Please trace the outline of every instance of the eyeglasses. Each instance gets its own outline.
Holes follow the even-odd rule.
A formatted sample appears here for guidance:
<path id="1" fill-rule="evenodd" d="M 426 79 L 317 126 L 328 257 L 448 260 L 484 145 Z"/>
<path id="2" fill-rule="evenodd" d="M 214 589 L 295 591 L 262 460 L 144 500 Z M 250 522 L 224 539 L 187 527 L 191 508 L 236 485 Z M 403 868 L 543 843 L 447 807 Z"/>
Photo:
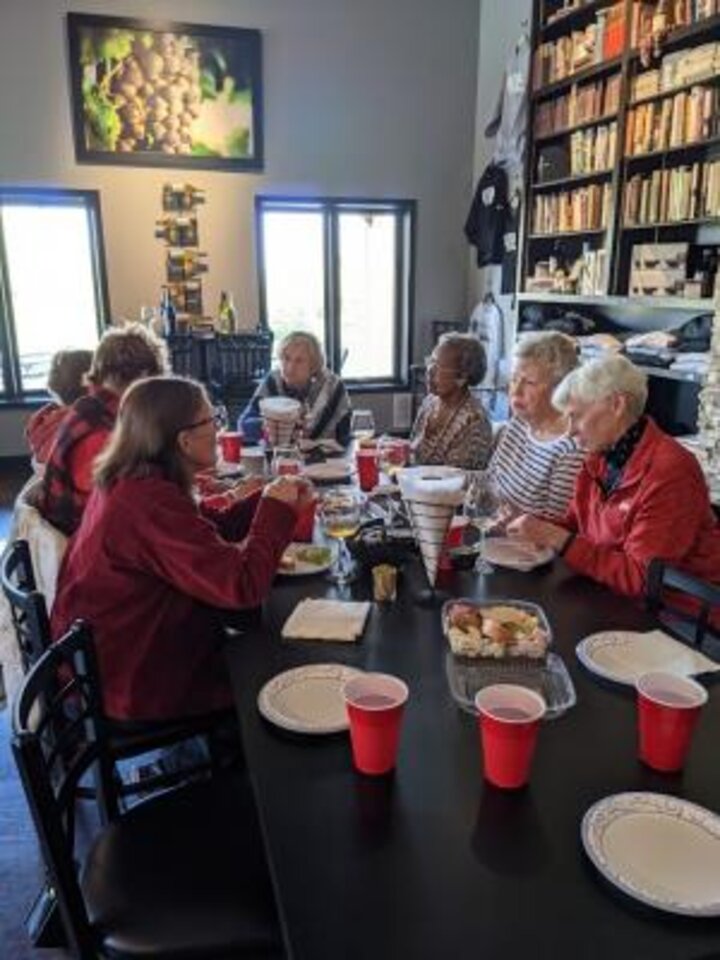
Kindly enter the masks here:
<path id="1" fill-rule="evenodd" d="M 216 411 L 213 415 L 191 423 L 180 428 L 179 427 L 178 433 L 184 431 L 194 429 L 211 424 L 213 424 L 216 429 L 222 429 L 225 423 L 225 416 L 222 412 Z"/>

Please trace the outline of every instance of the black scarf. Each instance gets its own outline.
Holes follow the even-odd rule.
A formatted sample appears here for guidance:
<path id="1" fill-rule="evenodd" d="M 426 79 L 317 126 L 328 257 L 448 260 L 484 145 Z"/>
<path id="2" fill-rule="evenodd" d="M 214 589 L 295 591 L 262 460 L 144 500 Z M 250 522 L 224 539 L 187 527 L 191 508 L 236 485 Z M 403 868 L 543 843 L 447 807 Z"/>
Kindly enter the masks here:
<path id="1" fill-rule="evenodd" d="M 603 491 L 606 497 L 615 490 L 619 484 L 625 467 L 642 437 L 647 423 L 647 418 L 643 416 L 630 427 L 609 450 L 605 451 L 603 455 L 606 466 L 605 477 L 600 481 Z"/>

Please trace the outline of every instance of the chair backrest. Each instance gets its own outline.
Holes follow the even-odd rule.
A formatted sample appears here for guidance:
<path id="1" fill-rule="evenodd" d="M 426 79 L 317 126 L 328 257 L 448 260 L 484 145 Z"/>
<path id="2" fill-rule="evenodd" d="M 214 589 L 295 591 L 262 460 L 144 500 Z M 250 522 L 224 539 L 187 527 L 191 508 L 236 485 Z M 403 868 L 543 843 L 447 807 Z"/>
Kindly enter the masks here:
<path id="1" fill-rule="evenodd" d="M 720 653 L 720 631 L 716 625 L 720 620 L 720 585 L 703 581 L 660 560 L 654 559 L 648 569 L 646 595 L 648 607 L 670 631 L 699 647 L 708 641 L 715 649 L 711 652 Z"/>
<path id="2" fill-rule="evenodd" d="M 12 720 L 12 749 L 29 805 L 47 869 L 53 885 L 73 955 L 84 958 L 97 956 L 77 875 L 74 856 L 75 842 L 75 808 L 78 784 L 87 770 L 94 769 L 99 797 L 113 796 L 112 763 L 108 755 L 96 658 L 90 627 L 77 621 L 64 637 L 50 647 L 26 676 L 14 704 Z"/>
<path id="3" fill-rule="evenodd" d="M 258 384 L 270 371 L 273 339 L 272 331 L 258 331 L 250 333 L 216 336 L 214 344 L 214 350 L 210 367 L 210 388 L 214 398 L 223 402 L 233 415 L 237 412 L 238 407 L 252 396 Z"/>
<path id="4" fill-rule="evenodd" d="M 28 542 L 21 539 L 10 543 L 0 559 L 0 582 L 7 601 L 20 653 L 23 670 L 27 671 L 36 662 L 49 646 L 51 641 L 49 620 L 44 596 L 37 589 Z"/>

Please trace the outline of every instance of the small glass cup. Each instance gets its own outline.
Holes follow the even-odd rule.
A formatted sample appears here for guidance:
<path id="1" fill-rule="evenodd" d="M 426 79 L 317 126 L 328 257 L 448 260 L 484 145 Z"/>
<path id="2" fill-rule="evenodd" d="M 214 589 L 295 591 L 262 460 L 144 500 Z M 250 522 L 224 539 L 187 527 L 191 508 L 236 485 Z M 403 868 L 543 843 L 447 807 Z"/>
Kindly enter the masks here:
<path id="1" fill-rule="evenodd" d="M 335 561 L 328 574 L 329 578 L 339 585 L 344 585 L 355 580 L 354 566 L 345 541 L 357 532 L 360 525 L 362 500 L 359 492 L 351 487 L 342 487 L 329 490 L 322 499 L 319 512 L 320 519 L 327 536 L 338 541 L 338 549 Z"/>
<path id="2" fill-rule="evenodd" d="M 274 476 L 293 475 L 299 475 L 302 468 L 302 460 L 297 446 L 292 445 L 288 446 L 274 447 L 272 466 L 272 472 Z"/>
<path id="3" fill-rule="evenodd" d="M 359 442 L 372 438 L 375 433 L 375 423 L 373 414 L 371 410 L 363 409 L 357 409 L 352 412 L 351 418 L 350 431 L 353 438 Z"/>
<path id="4" fill-rule="evenodd" d="M 476 527 L 480 534 L 479 551 L 475 567 L 475 572 L 481 574 L 492 573 L 494 568 L 484 557 L 485 536 L 488 529 L 492 529 L 501 506 L 500 496 L 496 486 L 494 478 L 490 471 L 474 471 L 470 476 L 470 481 L 464 498 L 463 512 L 469 523 Z"/>

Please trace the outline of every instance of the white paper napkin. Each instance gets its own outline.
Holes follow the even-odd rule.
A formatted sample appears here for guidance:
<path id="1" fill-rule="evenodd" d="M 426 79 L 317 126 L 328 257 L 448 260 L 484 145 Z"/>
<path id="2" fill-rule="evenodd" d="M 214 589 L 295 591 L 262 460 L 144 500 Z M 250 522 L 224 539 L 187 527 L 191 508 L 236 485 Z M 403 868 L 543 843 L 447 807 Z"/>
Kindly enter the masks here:
<path id="1" fill-rule="evenodd" d="M 362 635 L 370 607 L 370 602 L 306 599 L 299 603 L 283 626 L 282 635 L 284 639 L 299 639 L 353 642 Z"/>

